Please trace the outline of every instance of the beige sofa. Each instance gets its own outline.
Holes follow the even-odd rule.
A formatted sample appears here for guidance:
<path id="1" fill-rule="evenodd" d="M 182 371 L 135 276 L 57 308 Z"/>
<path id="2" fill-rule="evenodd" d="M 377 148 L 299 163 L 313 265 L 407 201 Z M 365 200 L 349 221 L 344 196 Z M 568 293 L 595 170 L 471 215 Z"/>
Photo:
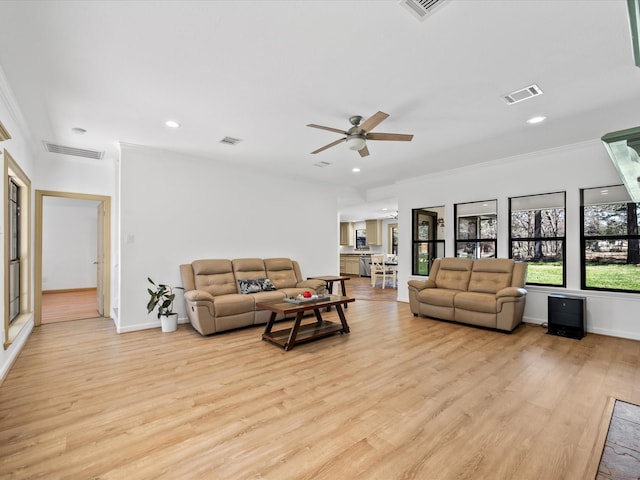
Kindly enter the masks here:
<path id="1" fill-rule="evenodd" d="M 489 259 L 443 258 L 434 260 L 428 280 L 423 281 L 415 280 L 408 280 L 410 307 L 413 314 L 507 331 L 515 329 L 522 321 L 527 292 L 524 288 L 526 280 L 527 264 L 509 259 Z"/>
<path id="2" fill-rule="evenodd" d="M 193 327 L 202 335 L 206 335 L 255 324 L 267 324 L 271 311 L 256 310 L 256 302 L 281 300 L 288 296 L 295 296 L 309 290 L 313 295 L 325 293 L 325 282 L 320 280 L 304 280 L 298 263 L 288 258 L 242 258 L 233 260 L 225 259 L 204 259 L 181 265 L 180 269 L 188 318 Z"/>

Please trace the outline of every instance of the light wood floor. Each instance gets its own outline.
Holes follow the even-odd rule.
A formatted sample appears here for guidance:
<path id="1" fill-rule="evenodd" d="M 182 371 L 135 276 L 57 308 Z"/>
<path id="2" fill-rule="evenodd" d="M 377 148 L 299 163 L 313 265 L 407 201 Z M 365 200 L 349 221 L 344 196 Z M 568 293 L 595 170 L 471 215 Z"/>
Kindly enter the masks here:
<path id="1" fill-rule="evenodd" d="M 71 291 L 42 292 L 42 303 L 41 323 L 47 323 L 83 319 L 99 317 L 97 306 L 97 290 L 94 288 Z"/>
<path id="2" fill-rule="evenodd" d="M 35 329 L 0 389 L 0 478 L 23 479 L 316 479 L 445 480 L 452 479 L 583 480 L 609 395 L 640 404 L 640 342 L 590 334 L 580 341 L 547 335 L 542 327 L 522 326 L 511 335 L 412 316 L 406 303 L 358 300 L 346 310 L 352 332 L 299 346 L 287 352 L 261 340 L 262 326 L 202 338 L 186 324 L 165 335 L 156 329 L 117 335 L 109 318 L 48 324 Z M 334 310 L 326 318 L 337 318 Z"/>

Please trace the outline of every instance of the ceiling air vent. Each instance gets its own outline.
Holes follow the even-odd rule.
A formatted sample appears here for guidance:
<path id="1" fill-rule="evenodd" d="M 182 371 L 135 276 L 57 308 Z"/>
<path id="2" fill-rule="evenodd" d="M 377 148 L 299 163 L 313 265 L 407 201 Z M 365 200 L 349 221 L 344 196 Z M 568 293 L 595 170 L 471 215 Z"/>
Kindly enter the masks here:
<path id="1" fill-rule="evenodd" d="M 221 143 L 231 145 L 235 145 L 241 141 L 241 139 L 225 136 L 220 142 Z"/>
<path id="2" fill-rule="evenodd" d="M 543 94 L 543 91 L 535 84 L 529 86 L 512 92 L 502 97 L 508 105 L 514 104 L 527 99 Z"/>
<path id="3" fill-rule="evenodd" d="M 432 14 L 448 0 L 401 0 L 400 2 L 402 6 L 406 8 L 410 12 L 418 19 L 422 21 Z"/>
<path id="4" fill-rule="evenodd" d="M 330 163 L 325 161 L 321 161 L 319 162 L 313 164 L 313 165 L 320 168 L 323 168 L 328 166 L 332 164 Z"/>
<path id="5" fill-rule="evenodd" d="M 45 141 L 44 144 L 46 152 L 68 155 L 99 160 L 103 159 L 104 152 L 100 151 L 91 150 L 72 147 L 60 145 Z"/>

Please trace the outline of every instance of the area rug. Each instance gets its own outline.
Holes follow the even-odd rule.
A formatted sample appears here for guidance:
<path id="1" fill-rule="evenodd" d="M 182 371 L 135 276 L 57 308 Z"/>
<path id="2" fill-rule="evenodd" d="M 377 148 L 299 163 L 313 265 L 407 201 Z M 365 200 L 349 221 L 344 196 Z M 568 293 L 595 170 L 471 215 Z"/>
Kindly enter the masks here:
<path id="1" fill-rule="evenodd" d="M 601 454 L 595 478 L 597 480 L 640 480 L 640 406 L 617 399 L 611 398 L 603 417 L 603 426 L 606 424 L 607 412 L 610 412 L 608 425 L 604 439 L 604 445 L 601 440 L 595 446 L 602 445 Z M 605 432 L 602 427 L 600 432 Z"/>

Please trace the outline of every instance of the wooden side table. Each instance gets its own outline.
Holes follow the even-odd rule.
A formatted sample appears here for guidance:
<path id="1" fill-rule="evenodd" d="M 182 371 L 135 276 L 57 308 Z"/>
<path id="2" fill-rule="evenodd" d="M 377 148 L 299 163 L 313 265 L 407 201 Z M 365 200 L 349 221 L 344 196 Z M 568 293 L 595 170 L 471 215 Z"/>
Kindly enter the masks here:
<path id="1" fill-rule="evenodd" d="M 340 295 L 346 298 L 346 292 L 345 281 L 351 278 L 348 276 L 335 276 L 330 275 L 326 276 L 309 277 L 306 279 L 318 279 L 324 281 L 326 284 L 327 294 L 333 294 L 333 285 L 337 282 L 339 282 L 341 286 L 341 291 Z M 344 309 L 348 308 L 348 306 L 345 302 Z M 329 305 L 326 310 L 329 311 L 331 307 Z"/>

